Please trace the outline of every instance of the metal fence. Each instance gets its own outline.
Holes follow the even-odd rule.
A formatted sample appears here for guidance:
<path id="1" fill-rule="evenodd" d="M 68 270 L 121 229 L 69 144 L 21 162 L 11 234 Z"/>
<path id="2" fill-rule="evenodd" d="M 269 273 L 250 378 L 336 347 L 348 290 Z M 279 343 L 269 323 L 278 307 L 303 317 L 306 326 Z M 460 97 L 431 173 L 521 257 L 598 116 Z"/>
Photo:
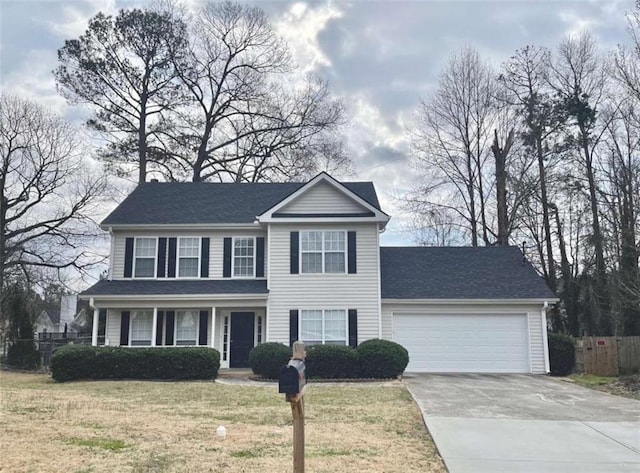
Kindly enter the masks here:
<path id="1" fill-rule="evenodd" d="M 41 364 L 43 368 L 49 368 L 50 366 L 53 353 L 56 348 L 70 344 L 76 344 L 91 345 L 92 341 L 92 336 L 84 333 L 57 333 L 45 332 L 43 333 L 38 333 L 33 341 L 41 357 Z M 7 355 L 10 344 L 19 341 L 30 341 L 28 340 L 15 340 L 3 339 L 1 342 L 2 364 L 6 364 Z M 98 344 L 104 345 L 104 336 L 98 338 Z"/>

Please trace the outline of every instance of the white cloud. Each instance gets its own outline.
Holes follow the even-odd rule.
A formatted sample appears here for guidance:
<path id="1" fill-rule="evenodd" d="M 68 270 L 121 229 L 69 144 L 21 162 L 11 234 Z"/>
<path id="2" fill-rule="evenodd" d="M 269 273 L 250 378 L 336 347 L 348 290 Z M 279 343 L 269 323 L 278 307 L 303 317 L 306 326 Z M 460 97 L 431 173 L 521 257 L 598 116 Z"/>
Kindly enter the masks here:
<path id="1" fill-rule="evenodd" d="M 319 66 L 330 66 L 331 62 L 321 49 L 318 42 L 318 35 L 327 25 L 330 20 L 342 17 L 343 12 L 331 3 L 313 6 L 300 2 L 291 5 L 288 10 L 283 13 L 281 17 L 274 19 L 274 27 L 278 33 L 288 44 L 292 52 L 294 59 L 304 73 L 314 71 Z"/>
<path id="2" fill-rule="evenodd" d="M 64 4 L 61 9 L 62 19 L 48 20 L 45 22 L 52 33 L 59 37 L 66 39 L 75 38 L 83 34 L 87 29 L 89 20 L 99 12 L 102 12 L 108 15 L 117 13 L 116 3 L 115 0 L 84 0 L 86 1 Z"/>

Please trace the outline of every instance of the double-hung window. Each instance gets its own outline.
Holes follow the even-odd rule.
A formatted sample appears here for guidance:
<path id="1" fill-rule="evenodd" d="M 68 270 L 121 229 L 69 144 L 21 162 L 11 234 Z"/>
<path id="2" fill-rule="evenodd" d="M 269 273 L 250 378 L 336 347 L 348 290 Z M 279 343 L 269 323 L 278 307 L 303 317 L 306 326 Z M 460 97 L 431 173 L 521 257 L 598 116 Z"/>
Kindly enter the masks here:
<path id="1" fill-rule="evenodd" d="M 300 233 L 301 259 L 301 273 L 345 273 L 346 249 L 346 239 L 344 231 L 304 231 Z"/>
<path id="2" fill-rule="evenodd" d="M 198 336 L 199 314 L 195 311 L 176 311 L 175 336 L 175 345 L 197 345 Z"/>
<path id="3" fill-rule="evenodd" d="M 301 310 L 300 314 L 300 338 L 308 345 L 324 344 L 347 345 L 347 319 L 345 310 Z"/>
<path id="4" fill-rule="evenodd" d="M 130 346 L 147 346 L 151 345 L 153 318 L 153 313 L 150 311 L 139 311 L 141 310 L 131 312 L 130 325 Z"/>
<path id="5" fill-rule="evenodd" d="M 191 278 L 199 277 L 200 238 L 188 237 L 179 237 L 178 252 L 178 277 Z"/>
<path id="6" fill-rule="evenodd" d="M 136 238 L 135 241 L 134 276 L 142 278 L 155 277 L 156 245 L 156 238 Z"/>
<path id="7" fill-rule="evenodd" d="M 255 238 L 251 237 L 238 237 L 233 239 L 233 277 L 255 277 Z"/>

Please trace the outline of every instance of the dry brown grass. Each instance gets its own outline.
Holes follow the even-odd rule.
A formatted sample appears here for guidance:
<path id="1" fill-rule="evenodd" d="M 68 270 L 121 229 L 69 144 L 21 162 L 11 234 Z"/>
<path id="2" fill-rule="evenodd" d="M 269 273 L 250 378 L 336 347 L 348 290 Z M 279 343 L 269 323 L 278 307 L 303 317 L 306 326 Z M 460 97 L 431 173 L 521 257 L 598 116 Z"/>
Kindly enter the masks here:
<path id="1" fill-rule="evenodd" d="M 290 407 L 272 386 L 233 386 L 207 382 L 155 382 L 115 381 L 55 383 L 46 375 L 0 372 L 0 472 L 261 472 L 265 473 L 292 471 L 292 424 Z M 332 386 L 310 385 L 306 395 L 306 471 L 311 472 L 446 472 L 424 427 L 418 410 L 404 386 L 396 384 L 389 386 L 368 386 L 356 385 Z M 220 424 L 227 427 L 227 438 L 223 441 L 216 440 L 215 431 Z"/>

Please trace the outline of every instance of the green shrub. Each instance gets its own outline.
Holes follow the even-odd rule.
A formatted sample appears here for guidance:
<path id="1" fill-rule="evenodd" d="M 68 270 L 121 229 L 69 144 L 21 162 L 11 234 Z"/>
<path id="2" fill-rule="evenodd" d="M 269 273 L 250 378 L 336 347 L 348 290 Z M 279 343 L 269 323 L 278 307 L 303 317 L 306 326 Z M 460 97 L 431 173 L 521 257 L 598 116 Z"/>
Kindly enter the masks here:
<path id="1" fill-rule="evenodd" d="M 7 353 L 6 362 L 8 366 L 19 369 L 30 370 L 34 370 L 40 367 L 41 361 L 40 353 L 38 351 L 33 340 L 18 340 L 10 343 Z"/>
<path id="2" fill-rule="evenodd" d="M 278 379 L 280 370 L 282 366 L 287 364 L 291 357 L 292 352 L 290 348 L 280 343 L 270 342 L 260 344 L 256 346 L 250 351 L 249 358 L 250 366 L 254 373 L 268 379 Z"/>
<path id="3" fill-rule="evenodd" d="M 395 378 L 403 373 L 409 361 L 408 351 L 403 346 L 391 341 L 379 339 L 372 339 L 361 343 L 357 348 L 360 360 L 360 376 L 366 378 Z"/>
<path id="4" fill-rule="evenodd" d="M 58 381 L 64 381 L 80 379 L 216 379 L 220 364 L 220 356 L 217 350 L 204 347 L 188 347 L 166 348 L 155 347 L 145 348 L 111 347 L 96 347 L 84 345 L 68 345 L 54 350 L 51 366 L 52 378 Z"/>
<path id="5" fill-rule="evenodd" d="M 305 361 L 307 378 L 341 379 L 348 378 L 354 378 L 358 376 L 359 368 L 359 362 L 358 353 L 352 347 L 337 345 L 316 345 L 307 349 L 307 356 Z"/>
<path id="6" fill-rule="evenodd" d="M 570 374 L 573 372 L 575 365 L 575 342 L 573 338 L 568 335 L 555 333 L 549 333 L 548 336 L 549 358 L 550 364 L 550 374 L 553 376 L 565 376 Z"/>

